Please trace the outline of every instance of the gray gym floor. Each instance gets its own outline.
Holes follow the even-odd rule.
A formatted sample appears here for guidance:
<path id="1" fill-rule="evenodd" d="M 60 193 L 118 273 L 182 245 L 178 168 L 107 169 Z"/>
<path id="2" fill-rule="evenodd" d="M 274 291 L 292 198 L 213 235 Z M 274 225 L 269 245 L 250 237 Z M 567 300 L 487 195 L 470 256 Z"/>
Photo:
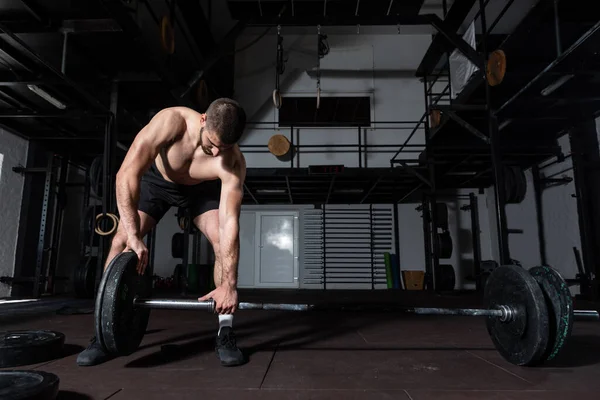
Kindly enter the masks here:
<path id="1" fill-rule="evenodd" d="M 148 330 L 140 349 L 131 356 L 112 360 L 99 366 L 83 368 L 75 364 L 77 353 L 87 346 L 93 327 L 93 314 L 66 315 L 50 312 L 2 320 L 2 330 L 23 329 L 49 329 L 61 331 L 66 335 L 65 355 L 58 360 L 17 368 L 42 370 L 57 374 L 61 378 L 59 399 L 209 399 L 213 398 L 260 399 L 433 399 L 561 399 L 578 396 L 596 397 L 600 385 L 600 322 L 576 322 L 572 336 L 562 355 L 551 364 L 535 368 L 517 367 L 503 360 L 494 348 L 481 318 L 393 315 L 389 313 L 323 312 L 308 314 L 250 311 L 239 312 L 234 320 L 239 345 L 249 356 L 249 364 L 234 368 L 220 367 L 212 348 L 217 327 L 216 317 L 197 312 L 153 310 Z"/>

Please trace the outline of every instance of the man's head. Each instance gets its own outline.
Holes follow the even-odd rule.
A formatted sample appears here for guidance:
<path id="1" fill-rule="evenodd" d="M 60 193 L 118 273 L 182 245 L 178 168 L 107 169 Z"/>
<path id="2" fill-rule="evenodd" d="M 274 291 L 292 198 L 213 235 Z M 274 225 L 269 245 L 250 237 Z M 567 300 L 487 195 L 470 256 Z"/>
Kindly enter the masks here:
<path id="1" fill-rule="evenodd" d="M 239 141 L 243 133 L 246 122 L 246 115 L 244 109 L 240 106 L 238 102 L 228 98 L 221 98 L 212 102 L 208 108 L 204 116 L 204 125 L 202 133 L 202 141 L 201 145 L 204 152 L 209 155 L 217 156 L 219 152 L 230 148 Z"/>

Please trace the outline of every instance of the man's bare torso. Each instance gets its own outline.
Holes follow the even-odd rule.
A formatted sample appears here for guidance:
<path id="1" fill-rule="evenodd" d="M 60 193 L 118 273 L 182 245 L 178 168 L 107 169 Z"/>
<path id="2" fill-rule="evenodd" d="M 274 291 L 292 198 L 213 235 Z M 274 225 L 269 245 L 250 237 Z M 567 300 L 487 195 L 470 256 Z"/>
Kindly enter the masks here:
<path id="1" fill-rule="evenodd" d="M 185 125 L 186 129 L 171 143 L 161 149 L 155 160 L 158 169 L 166 180 L 174 183 L 186 185 L 194 185 L 206 181 L 219 179 L 224 171 L 231 171 L 240 161 L 242 156 L 238 145 L 221 152 L 217 157 L 205 154 L 201 147 L 200 131 L 201 125 L 199 113 L 191 109 L 183 107 L 175 107 L 171 109 L 177 111 L 186 121 Z"/>

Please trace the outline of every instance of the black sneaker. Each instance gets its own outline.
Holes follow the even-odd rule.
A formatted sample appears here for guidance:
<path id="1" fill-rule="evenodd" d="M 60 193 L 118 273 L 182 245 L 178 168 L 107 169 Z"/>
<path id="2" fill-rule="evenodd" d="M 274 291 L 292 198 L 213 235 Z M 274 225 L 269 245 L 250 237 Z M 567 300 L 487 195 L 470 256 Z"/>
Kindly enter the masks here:
<path id="1" fill-rule="evenodd" d="M 243 354 L 237 346 L 234 332 L 231 327 L 222 327 L 216 339 L 216 345 L 215 349 L 217 357 L 219 358 L 222 366 L 235 366 L 243 364 L 245 360 Z"/>
<path id="2" fill-rule="evenodd" d="M 107 361 L 111 358 L 109 354 L 105 351 L 97 340 L 95 336 L 91 340 L 90 345 L 83 351 L 79 354 L 76 361 L 79 366 L 92 366 L 100 364 Z"/>

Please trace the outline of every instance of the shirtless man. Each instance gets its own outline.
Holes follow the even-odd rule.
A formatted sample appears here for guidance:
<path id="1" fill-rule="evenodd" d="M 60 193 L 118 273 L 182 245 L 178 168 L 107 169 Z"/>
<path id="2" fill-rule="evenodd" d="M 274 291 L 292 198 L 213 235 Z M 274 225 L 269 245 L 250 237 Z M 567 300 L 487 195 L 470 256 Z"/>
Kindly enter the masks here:
<path id="1" fill-rule="evenodd" d="M 148 252 L 142 239 L 160 220 L 171 207 L 189 207 L 195 224 L 211 243 L 215 253 L 214 278 L 216 289 L 198 300 L 202 301 L 213 298 L 219 316 L 219 328 L 216 340 L 216 352 L 223 366 L 241 365 L 243 357 L 237 346 L 232 328 L 233 316 L 238 303 L 237 288 L 237 271 L 239 256 L 239 220 L 246 169 L 245 160 L 237 144 L 244 130 L 246 121 L 245 111 L 234 100 L 223 98 L 214 101 L 204 114 L 182 107 L 167 108 L 159 112 L 136 136 L 116 176 L 116 198 L 121 221 L 112 242 L 105 267 L 118 254 L 125 251 L 135 251 L 139 260 L 137 267 L 138 273 L 142 274 L 147 266 Z M 79 366 L 96 365 L 110 359 L 94 337 L 89 346 L 76 358 Z"/>

